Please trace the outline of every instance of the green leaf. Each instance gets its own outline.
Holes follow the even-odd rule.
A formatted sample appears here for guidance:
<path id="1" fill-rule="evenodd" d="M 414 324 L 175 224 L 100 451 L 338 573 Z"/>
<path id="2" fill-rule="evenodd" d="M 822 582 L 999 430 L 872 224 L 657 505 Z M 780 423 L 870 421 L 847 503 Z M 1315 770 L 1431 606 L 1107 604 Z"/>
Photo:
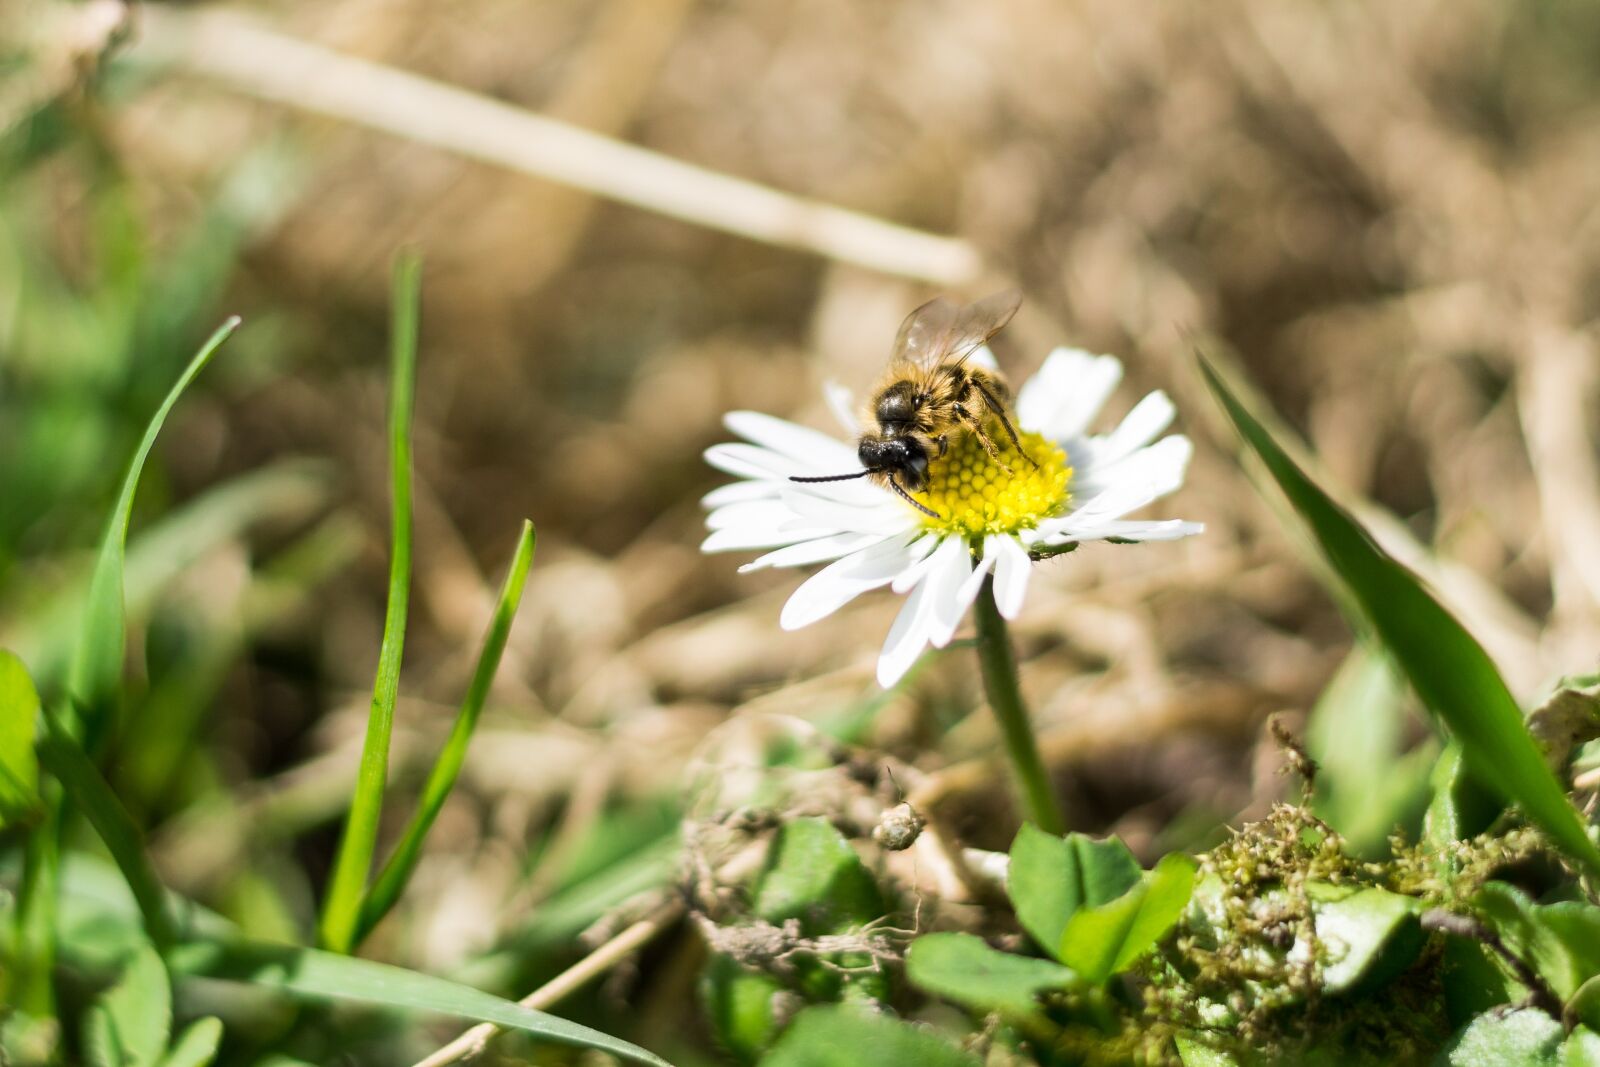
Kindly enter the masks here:
<path id="1" fill-rule="evenodd" d="M 915 1065 L 919 1067 L 980 1067 L 978 1058 L 958 1049 L 930 1031 L 881 1014 L 869 1014 L 844 1006 L 817 1006 L 802 1012 L 762 1063 L 763 1067 L 862 1067 L 866 1065 Z"/>
<path id="2" fill-rule="evenodd" d="M 1153 948 L 1174 926 L 1188 904 L 1194 888 L 1198 865 L 1192 858 L 1179 852 L 1165 856 L 1147 876 L 1118 899 L 1102 905 L 1083 907 L 1070 917 L 1062 935 L 1057 957 L 1091 984 L 1100 985 Z"/>
<path id="3" fill-rule="evenodd" d="M 1300 516 L 1306 521 L 1331 566 L 1406 675 L 1422 701 L 1461 743 L 1463 758 L 1474 775 L 1516 804 L 1591 875 L 1600 876 L 1600 850 L 1589 840 L 1572 805 L 1527 730 L 1520 711 L 1498 670 L 1479 644 L 1427 591 L 1420 579 L 1387 554 L 1355 519 L 1315 485 L 1238 401 L 1210 365 L 1202 360 L 1204 376 L 1248 446 L 1258 455 Z"/>
<path id="4" fill-rule="evenodd" d="M 1307 750 L 1318 765 L 1314 811 L 1344 836 L 1348 850 L 1357 855 L 1376 858 L 1386 851 L 1388 837 L 1396 825 L 1409 823 L 1421 813 L 1427 797 L 1427 767 L 1437 755 L 1432 742 L 1407 754 L 1404 749 L 1405 714 L 1402 685 L 1387 657 L 1358 643 L 1320 696 L 1308 720 L 1305 735 Z"/>
<path id="5" fill-rule="evenodd" d="M 1012 844 L 1007 879 L 1007 890 L 1020 923 L 1043 949 L 1055 954 L 1068 921 L 1080 907 L 1102 905 L 1122 895 L 1140 880 L 1142 872 L 1131 852 L 1116 837 L 1099 842 L 1078 833 L 1057 837 L 1024 823 Z"/>
<path id="6" fill-rule="evenodd" d="M 918 938 L 911 946 L 906 959 L 906 977 L 922 990 L 982 1013 L 997 1011 L 1012 1017 L 1029 1017 L 1039 1012 L 1039 994 L 1082 984 L 1075 972 L 1054 962 L 999 951 L 974 935 L 962 933 L 934 933 Z"/>
<path id="7" fill-rule="evenodd" d="M 59 781 L 83 812 L 112 855 L 137 902 L 150 940 L 160 949 L 173 944 L 175 927 L 167 906 L 164 891 L 144 850 L 142 835 L 108 784 L 58 717 L 47 709 L 44 716 L 46 731 L 38 746 L 40 761 Z"/>
<path id="8" fill-rule="evenodd" d="M 1485 918 L 1492 924 L 1514 954 L 1528 963 L 1563 1001 L 1573 996 L 1581 985 L 1600 972 L 1600 909 L 1583 902 L 1569 901 L 1546 905 L 1535 905 L 1525 893 L 1504 883 L 1488 882 L 1474 901 Z"/>
<path id="9" fill-rule="evenodd" d="M 155 1067 L 166 1049 L 171 1023 L 171 989 L 166 967 L 152 945 L 144 944 L 130 958 L 116 984 L 93 1005 L 85 1017 L 84 1043 L 89 1062 L 95 1067 Z"/>
<path id="10" fill-rule="evenodd" d="M 1186 1034 L 1178 1034 L 1174 1040 L 1183 1067 L 1239 1067 L 1239 1060 L 1232 1054 L 1216 1048 L 1206 1043 L 1198 1036 Z"/>
<path id="11" fill-rule="evenodd" d="M 224 1031 L 221 1020 L 213 1016 L 198 1019 L 184 1030 L 161 1063 L 160 1067 L 208 1067 L 216 1057 Z"/>
<path id="12" fill-rule="evenodd" d="M 1600 1034 L 1585 1026 L 1579 1026 L 1569 1033 L 1561 1051 L 1561 1059 L 1562 1067 L 1600 1067 Z"/>
<path id="13" fill-rule="evenodd" d="M 419 859 L 425 838 L 453 788 L 508 639 L 509 632 L 519 605 L 535 546 L 535 534 L 532 523 L 525 521 L 468 689 L 451 732 L 424 785 L 418 807 L 362 905 L 356 941 L 364 939 L 400 897 Z"/>
<path id="14" fill-rule="evenodd" d="M 776 925 L 792 918 L 801 920 L 802 932 L 809 937 L 843 932 L 884 915 L 886 907 L 875 880 L 845 838 L 824 818 L 797 818 L 781 826 L 775 838 L 767 866 L 756 884 L 753 906 L 757 916 Z"/>
<path id="15" fill-rule="evenodd" d="M 414 1011 L 431 1012 L 499 1025 L 565 1044 L 602 1050 L 637 1062 L 668 1067 L 666 1061 L 642 1048 L 592 1029 L 455 982 L 390 965 L 308 948 L 259 943 L 215 941 L 190 942 L 173 951 L 173 969 L 180 975 L 242 982 L 316 1000 L 348 1000 Z"/>
<path id="16" fill-rule="evenodd" d="M 1564 1006 L 1566 1014 L 1593 1030 L 1600 1031 L 1600 975 L 1588 979 L 1580 986 Z"/>
<path id="17" fill-rule="evenodd" d="M 780 997 L 791 996 L 782 982 L 768 974 L 748 969 L 729 957 L 717 955 L 705 967 L 700 985 L 700 995 L 718 1044 L 742 1063 L 755 1063 L 772 1044 L 781 1029 L 779 1014 L 774 1008 Z"/>
<path id="18" fill-rule="evenodd" d="M 35 812 L 39 804 L 37 759 L 33 749 L 40 709 L 39 698 L 25 665 L 12 653 L 0 649 L 0 829 Z"/>
<path id="19" fill-rule="evenodd" d="M 126 639 L 123 594 L 125 548 L 134 499 L 145 462 L 165 421 L 175 403 L 241 321 L 236 317 L 228 319 L 198 351 L 151 419 L 126 474 L 101 543 L 89 587 L 82 635 L 69 670 L 68 692 L 94 722 L 100 711 L 114 701 L 120 685 Z"/>
<path id="20" fill-rule="evenodd" d="M 1532 1009 L 1524 1009 L 1504 1014 L 1491 1012 L 1475 1019 L 1453 1038 L 1435 1061 L 1437 1067 L 1562 1067 L 1561 1048 L 1565 1035 L 1561 1024 L 1542 1012 Z"/>
<path id="21" fill-rule="evenodd" d="M 420 260 L 413 254 L 404 254 L 396 260 L 393 277 L 389 433 L 391 488 L 391 554 L 387 605 L 378 666 L 356 785 L 328 888 L 319 933 L 324 947 L 348 953 L 356 943 L 360 913 L 375 850 L 386 780 L 388 757 L 405 634 L 410 585 L 412 534 L 411 475 L 412 458 L 411 426 L 414 403 L 418 308 L 420 296 Z"/>
<path id="22" fill-rule="evenodd" d="M 1440 970 L 1447 1018 L 1453 1027 L 1460 1027 L 1474 1017 L 1500 1005 L 1509 1003 L 1524 993 L 1489 956 L 1483 945 L 1465 938 L 1452 937 L 1445 939 Z"/>
<path id="23" fill-rule="evenodd" d="M 1459 743 L 1451 742 L 1442 752 L 1430 776 L 1430 786 L 1434 792 L 1424 818 L 1423 842 L 1430 850 L 1442 854 L 1444 866 L 1453 868 L 1455 862 L 1448 857 L 1448 846 L 1457 841 L 1467 839 L 1485 831 L 1503 810 L 1503 804 L 1466 771 Z"/>
<path id="24" fill-rule="evenodd" d="M 1426 939 L 1417 916 L 1419 905 L 1414 898 L 1375 888 L 1368 888 L 1313 904 L 1313 916 L 1317 937 L 1328 957 L 1323 973 L 1323 990 L 1328 993 L 1364 992 L 1379 987 L 1411 965 Z"/>
<path id="25" fill-rule="evenodd" d="M 1503 883 L 1491 882 L 1484 885 L 1474 902 L 1482 915 L 1494 928 L 1511 952 L 1530 966 L 1563 1001 L 1570 997 L 1584 980 L 1568 948 L 1543 919 L 1539 908 L 1520 890 Z"/>

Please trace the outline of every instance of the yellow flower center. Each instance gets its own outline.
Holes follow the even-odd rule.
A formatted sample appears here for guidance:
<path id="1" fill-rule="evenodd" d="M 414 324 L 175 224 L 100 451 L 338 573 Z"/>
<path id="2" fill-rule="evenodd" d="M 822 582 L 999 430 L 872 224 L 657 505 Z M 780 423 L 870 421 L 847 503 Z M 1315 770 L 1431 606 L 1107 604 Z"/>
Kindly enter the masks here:
<path id="1" fill-rule="evenodd" d="M 939 515 L 922 517 L 925 528 L 977 541 L 987 534 L 1009 534 L 1038 526 L 1039 522 L 1062 513 L 1071 497 L 1068 490 L 1072 472 L 1064 450 L 1038 433 L 1024 432 L 1018 434 L 1026 457 L 1018 453 L 1002 432 L 995 439 L 1001 463 L 989 455 L 975 434 L 965 432 L 951 442 L 946 455 L 930 463 L 928 488 L 915 496 Z"/>

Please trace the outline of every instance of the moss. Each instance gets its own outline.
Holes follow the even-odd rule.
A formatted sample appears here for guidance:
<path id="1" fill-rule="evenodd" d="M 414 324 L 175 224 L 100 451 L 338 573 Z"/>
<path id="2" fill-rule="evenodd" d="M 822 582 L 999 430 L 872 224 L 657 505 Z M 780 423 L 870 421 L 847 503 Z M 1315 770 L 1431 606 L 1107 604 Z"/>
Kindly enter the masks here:
<path id="1" fill-rule="evenodd" d="M 1326 987 L 1327 951 L 1317 940 L 1313 908 L 1333 892 L 1374 888 L 1415 898 L 1418 910 L 1465 901 L 1496 873 L 1551 853 L 1540 834 L 1523 827 L 1454 844 L 1442 854 L 1395 839 L 1390 860 L 1369 863 L 1348 856 L 1340 835 L 1303 806 L 1283 804 L 1202 858 L 1202 882 L 1168 949 L 1146 960 L 1129 987 L 1138 996 L 1138 1049 L 1122 1041 L 1120 1062 L 1177 1063 L 1171 1038 L 1182 1031 L 1208 1032 L 1248 1063 L 1427 1063 L 1450 1033 L 1442 986 L 1442 942 L 1431 940 L 1398 976 L 1367 996 Z M 1153 1043 L 1164 1050 L 1160 1058 L 1150 1057 Z"/>

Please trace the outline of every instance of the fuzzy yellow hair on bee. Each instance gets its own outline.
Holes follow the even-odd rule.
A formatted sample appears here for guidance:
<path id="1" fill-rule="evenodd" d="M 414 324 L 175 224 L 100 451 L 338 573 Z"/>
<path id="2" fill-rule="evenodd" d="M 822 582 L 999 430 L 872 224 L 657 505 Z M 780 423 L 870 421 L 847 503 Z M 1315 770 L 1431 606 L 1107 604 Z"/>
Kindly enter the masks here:
<path id="1" fill-rule="evenodd" d="M 837 476 L 792 478 L 801 482 L 837 481 L 870 476 L 880 479 L 920 511 L 937 517 L 937 513 L 910 495 L 927 487 L 930 462 L 945 455 L 954 439 L 971 433 L 1001 468 L 1008 471 L 991 431 L 1002 431 L 1020 456 L 1037 466 L 1023 450 L 1008 412 L 1012 392 L 999 372 L 969 363 L 970 356 L 1009 322 L 1022 302 L 1019 290 L 1008 290 L 964 306 L 939 297 L 908 314 L 895 339 L 889 366 L 867 406 L 868 421 L 877 428 L 862 435 L 857 448 L 862 470 Z"/>

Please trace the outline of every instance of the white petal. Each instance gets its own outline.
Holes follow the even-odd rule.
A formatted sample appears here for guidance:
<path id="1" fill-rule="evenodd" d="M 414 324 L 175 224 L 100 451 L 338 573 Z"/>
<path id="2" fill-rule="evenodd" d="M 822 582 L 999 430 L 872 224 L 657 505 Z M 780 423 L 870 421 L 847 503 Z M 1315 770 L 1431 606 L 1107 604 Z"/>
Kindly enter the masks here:
<path id="1" fill-rule="evenodd" d="M 910 536 L 904 535 L 884 540 L 836 561 L 810 577 L 797 588 L 786 603 L 780 615 L 780 626 L 787 631 L 801 628 L 829 615 L 862 593 L 887 584 L 911 562 Z"/>
<path id="2" fill-rule="evenodd" d="M 891 591 L 900 594 L 904 594 L 921 582 L 935 564 L 930 553 L 943 542 L 939 534 L 927 534 L 912 547 L 920 549 L 917 559 L 921 561 L 909 568 L 894 580 Z"/>
<path id="3" fill-rule="evenodd" d="M 1068 517 L 1084 523 L 1092 518 L 1113 519 L 1136 509 L 1180 487 L 1193 450 L 1191 442 L 1183 435 L 1172 435 L 1108 466 L 1091 470 L 1073 489 L 1087 497 L 1074 513 Z"/>
<path id="4" fill-rule="evenodd" d="M 825 528 L 736 526 L 731 528 L 713 531 L 701 544 L 700 549 L 703 553 L 777 548 L 834 534 L 839 531 Z"/>
<path id="5" fill-rule="evenodd" d="M 971 599 L 963 599 L 962 593 L 973 571 L 970 551 L 965 541 L 959 538 L 948 538 L 935 554 L 936 562 L 926 582 L 933 620 L 930 629 L 930 640 L 936 647 L 943 647 L 950 642 Z"/>
<path id="6" fill-rule="evenodd" d="M 767 479 L 740 481 L 721 486 L 707 493 L 701 500 L 702 506 L 711 509 L 730 504 L 774 497 L 780 493 L 785 482 Z"/>
<path id="7" fill-rule="evenodd" d="M 1144 521 L 1132 520 L 1103 522 L 1069 536 L 1062 536 L 1061 541 L 1083 541 L 1115 538 L 1132 541 L 1171 541 L 1202 533 L 1205 524 L 1178 520 Z"/>
<path id="8" fill-rule="evenodd" d="M 1019 422 L 1024 428 L 1042 433 L 1056 440 L 1064 440 L 1081 435 L 1121 380 L 1122 364 L 1113 356 L 1095 356 L 1083 350 L 1058 348 L 1049 355 L 1037 373 L 1025 383 L 1018 395 L 1016 409 Z"/>
<path id="9" fill-rule="evenodd" d="M 913 590 L 892 625 L 878 660 L 877 678 L 881 686 L 888 688 L 897 683 L 916 661 L 928 643 L 928 633 L 932 615 L 927 585 L 923 584 Z"/>
<path id="10" fill-rule="evenodd" d="M 706 524 L 709 530 L 720 530 L 738 527 L 749 527 L 761 529 L 772 529 L 791 521 L 795 516 L 793 509 L 779 499 L 761 499 L 730 504 L 717 508 L 707 515 Z"/>
<path id="11" fill-rule="evenodd" d="M 783 504 L 805 521 L 842 531 L 893 533 L 918 525 L 915 514 L 889 493 L 876 486 L 869 486 L 872 492 L 847 501 L 809 491 L 814 487 L 794 485 L 780 495 Z"/>
<path id="12" fill-rule="evenodd" d="M 728 429 L 750 441 L 788 458 L 802 461 L 811 466 L 839 467 L 841 473 L 853 465 L 857 466 L 854 448 L 829 435 L 773 416 L 751 411 L 735 411 L 725 416 L 724 422 Z"/>
<path id="13" fill-rule="evenodd" d="M 1015 538 L 999 535 L 986 538 L 986 554 L 995 557 L 995 598 L 998 612 L 1007 619 L 1016 619 L 1021 612 L 1032 565 L 1025 548 Z"/>
<path id="14" fill-rule="evenodd" d="M 824 384 L 825 398 L 830 411 L 846 433 L 852 436 L 858 436 L 863 430 L 856 412 L 856 401 L 854 395 L 848 388 L 837 382 L 831 381 Z"/>
<path id="15" fill-rule="evenodd" d="M 1174 405 L 1164 392 L 1156 391 L 1145 396 L 1124 418 L 1119 426 L 1109 435 L 1089 438 L 1093 456 L 1092 466 L 1108 465 L 1122 459 L 1151 442 L 1170 425 L 1175 414 Z"/>
<path id="16" fill-rule="evenodd" d="M 971 606 L 982 587 L 983 582 L 993 568 L 995 561 L 992 556 L 985 555 L 961 584 L 955 594 L 955 616 L 957 624 Z M 952 626 L 947 634 L 935 635 L 934 643 L 939 647 L 947 645 L 954 635 L 956 627 Z"/>
<path id="17" fill-rule="evenodd" d="M 769 567 L 791 567 L 834 560 L 874 544 L 883 539 L 881 535 L 872 533 L 841 533 L 793 544 L 770 552 L 739 568 L 740 574 Z"/>
<path id="18" fill-rule="evenodd" d="M 999 364 L 992 350 L 988 345 L 984 344 L 975 349 L 968 358 L 970 363 L 991 371 L 1000 371 Z"/>
<path id="19" fill-rule="evenodd" d="M 711 466 L 730 474 L 748 478 L 782 480 L 792 475 L 819 475 L 829 473 L 828 470 L 792 459 L 755 445 L 727 443 L 712 446 L 705 451 L 704 457 Z M 832 473 L 848 473 L 844 469 Z"/>

